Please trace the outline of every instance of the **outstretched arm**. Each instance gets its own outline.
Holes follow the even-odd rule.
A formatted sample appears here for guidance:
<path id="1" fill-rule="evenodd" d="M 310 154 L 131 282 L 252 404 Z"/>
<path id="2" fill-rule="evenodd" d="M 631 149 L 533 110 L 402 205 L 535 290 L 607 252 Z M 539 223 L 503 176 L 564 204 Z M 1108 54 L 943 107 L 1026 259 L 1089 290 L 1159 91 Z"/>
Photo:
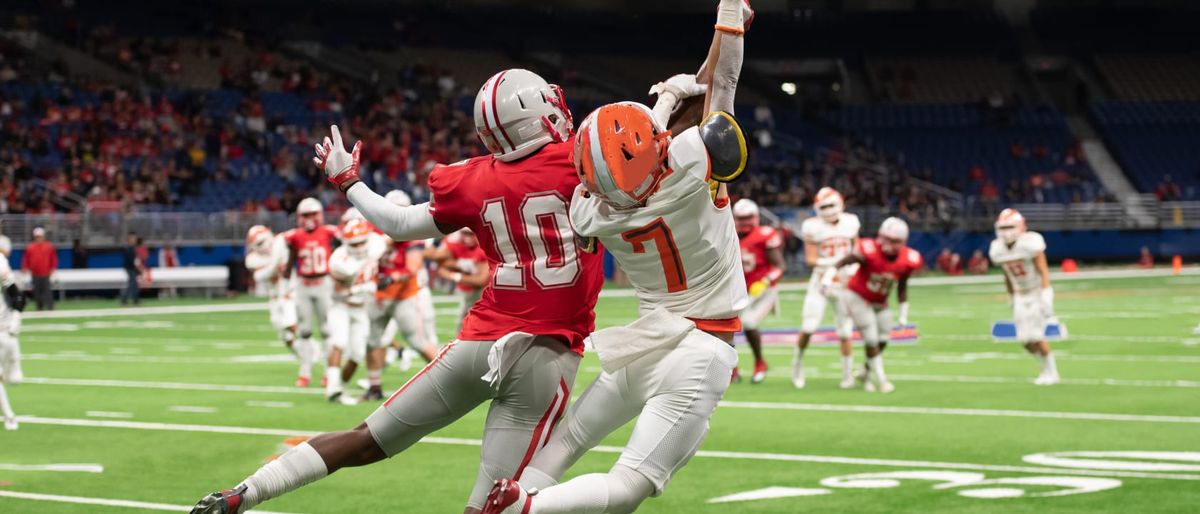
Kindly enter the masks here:
<path id="1" fill-rule="evenodd" d="M 734 99 L 743 59 L 743 38 L 748 20 L 743 18 L 748 14 L 752 18 L 752 12 L 744 5 L 743 0 L 720 0 L 715 31 L 708 55 L 697 74 L 697 82 L 709 85 L 705 100 L 705 112 L 722 111 L 734 114 Z"/>

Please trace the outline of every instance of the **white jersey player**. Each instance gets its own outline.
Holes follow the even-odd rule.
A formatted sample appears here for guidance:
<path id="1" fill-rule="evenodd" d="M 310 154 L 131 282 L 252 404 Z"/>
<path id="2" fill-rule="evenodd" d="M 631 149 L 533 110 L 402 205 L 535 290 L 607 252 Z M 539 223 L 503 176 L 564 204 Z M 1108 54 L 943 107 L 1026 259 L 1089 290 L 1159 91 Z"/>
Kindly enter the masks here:
<path id="1" fill-rule="evenodd" d="M 1009 208 L 1001 212 L 995 223 L 996 239 L 990 244 L 989 259 L 1004 270 L 1005 282 L 1010 297 L 1018 340 L 1041 362 L 1041 371 L 1034 384 L 1049 385 L 1058 383 L 1060 379 L 1051 349 L 1045 338 L 1045 328 L 1053 313 L 1053 291 L 1051 287 L 1047 260 L 1045 255 L 1046 243 L 1040 233 L 1027 231 L 1023 216 L 1017 210 Z"/>
<path id="2" fill-rule="evenodd" d="M 268 294 L 270 322 L 284 344 L 297 355 L 300 364 L 296 386 L 305 388 L 310 382 L 312 365 L 316 357 L 316 348 L 312 345 L 296 343 L 298 324 L 293 279 L 284 276 L 288 258 L 286 242 L 282 236 L 273 234 L 270 229 L 262 225 L 255 225 L 247 231 L 245 266 L 251 272 L 255 282 L 264 286 Z"/>
<path id="3" fill-rule="evenodd" d="M 834 302 L 835 326 L 840 343 L 843 375 L 840 387 L 844 389 L 855 386 L 851 340 L 853 333 L 853 323 L 836 304 L 849 278 L 855 273 L 857 266 L 853 265 L 836 270 L 834 265 L 850 253 L 858 239 L 861 225 L 857 215 L 844 212 L 844 202 L 841 194 L 831 187 L 822 187 L 817 194 L 813 204 L 818 216 L 807 218 L 801 225 L 806 265 L 813 269 L 803 304 L 802 321 L 798 344 L 793 358 L 793 385 L 798 389 L 805 387 L 806 381 L 803 363 L 804 355 L 813 334 L 819 326 L 830 302 Z M 831 288 L 819 287 L 826 274 L 835 272 Z"/>
<path id="4" fill-rule="evenodd" d="M 351 398 L 343 396 L 343 384 L 351 378 L 359 363 L 366 363 L 367 342 L 369 327 L 366 303 L 373 300 L 377 263 L 382 253 L 370 243 L 374 228 L 364 220 L 356 219 L 348 222 L 343 231 L 343 245 L 334 250 L 330 258 L 330 272 L 333 282 L 333 301 L 328 314 L 328 328 L 330 339 L 330 345 L 326 374 L 326 397 L 330 402 L 355 403 Z"/>
<path id="5" fill-rule="evenodd" d="M 626 274 L 640 301 L 641 318 L 627 326 L 596 331 L 590 338 L 600 357 L 603 371 L 576 403 L 520 476 L 496 482 L 483 513 L 632 513 L 647 497 L 660 495 L 672 477 L 696 451 L 708 430 L 708 421 L 728 386 L 738 357 L 730 342 L 740 327 L 739 313 L 749 303 L 734 222 L 723 186 L 713 199 L 708 180 L 733 180 L 743 171 L 746 160 L 744 137 L 731 114 L 717 111 L 673 138 L 665 128 L 670 108 L 650 108 L 634 102 L 604 105 L 584 120 L 576 137 L 575 164 L 583 182 L 572 203 L 570 219 L 580 236 L 599 238 Z M 587 451 L 634 417 L 638 417 L 629 442 L 609 473 L 587 474 L 557 485 L 566 470 Z M 722 7 L 732 7 L 732 21 L 721 25 L 738 27 L 736 35 L 718 32 L 717 39 L 736 39 L 736 47 L 714 43 L 723 56 L 737 57 L 732 80 L 713 79 L 714 87 L 735 84 L 741 60 L 741 3 L 737 0 L 724 0 Z M 672 80 L 685 95 L 695 85 L 676 75 Z M 712 91 L 725 98 L 732 110 L 732 91 Z M 710 55 L 720 74 L 724 63 Z M 539 489 L 532 497 L 522 486 Z"/>
<path id="6" fill-rule="evenodd" d="M 21 352 L 18 338 L 20 330 L 21 316 L 26 300 L 8 261 L 11 250 L 11 242 L 8 237 L 0 235 L 0 289 L 2 289 L 3 300 L 0 304 L 0 412 L 3 416 L 4 428 L 8 430 L 17 430 L 18 423 L 10 404 L 4 384 L 20 384 L 23 380 L 23 373 L 21 367 Z"/>

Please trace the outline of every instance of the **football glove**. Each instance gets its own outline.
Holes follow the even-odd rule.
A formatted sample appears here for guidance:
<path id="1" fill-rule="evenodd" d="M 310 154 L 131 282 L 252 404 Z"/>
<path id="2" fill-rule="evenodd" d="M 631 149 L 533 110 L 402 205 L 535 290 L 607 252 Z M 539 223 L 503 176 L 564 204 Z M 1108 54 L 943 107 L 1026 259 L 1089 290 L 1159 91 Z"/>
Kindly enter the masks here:
<path id="1" fill-rule="evenodd" d="M 1053 316 L 1054 310 L 1054 292 L 1052 287 L 1046 287 L 1041 290 L 1041 300 L 1043 309 L 1046 316 Z"/>
<path id="2" fill-rule="evenodd" d="M 341 134 L 337 125 L 331 125 L 331 136 L 325 138 L 322 144 L 315 145 L 315 156 L 312 161 L 325 172 L 327 179 L 343 192 L 347 191 L 353 184 L 361 181 L 359 174 L 359 169 L 362 141 L 357 141 L 350 153 L 345 150 Z"/>

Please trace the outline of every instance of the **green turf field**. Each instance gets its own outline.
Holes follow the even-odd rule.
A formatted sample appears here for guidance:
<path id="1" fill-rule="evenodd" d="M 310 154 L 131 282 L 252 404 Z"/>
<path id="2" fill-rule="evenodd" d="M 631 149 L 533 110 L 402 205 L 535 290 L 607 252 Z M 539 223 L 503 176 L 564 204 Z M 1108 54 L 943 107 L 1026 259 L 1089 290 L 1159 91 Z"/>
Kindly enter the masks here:
<path id="1" fill-rule="evenodd" d="M 641 513 L 945 512 L 1196 512 L 1200 497 L 1200 336 L 1191 334 L 1200 318 L 1200 275 L 1176 277 L 1057 282 L 1057 310 L 1070 327 L 1072 340 L 1055 346 L 1064 383 L 1050 388 L 1031 385 L 1038 367 L 1017 345 L 991 343 L 986 334 L 992 320 L 1008 318 L 1002 284 L 912 287 L 912 317 L 923 335 L 918 345 L 890 348 L 884 357 L 897 391 L 889 396 L 836 388 L 841 369 L 834 347 L 811 350 L 809 388 L 796 392 L 788 379 L 791 349 L 768 347 L 772 373 L 764 385 L 734 384 L 716 413 L 701 452 L 679 474 L 663 496 L 644 503 Z M 139 507 L 68 503 L 60 496 L 144 502 L 163 510 L 190 505 L 208 491 L 234 485 L 280 449 L 288 436 L 352 427 L 374 408 L 326 404 L 317 388 L 293 389 L 294 364 L 283 359 L 263 310 L 250 307 L 235 312 L 26 319 L 22 340 L 28 382 L 8 389 L 16 410 L 25 418 L 18 432 L 0 432 L 0 513 L 119 512 Z M 366 512 L 459 513 L 474 478 L 483 413 L 481 408 L 403 455 L 371 467 L 348 470 L 261 506 L 268 511 L 300 513 Z M 601 327 L 628 322 L 635 316 L 633 298 L 602 298 L 598 310 Z M 802 291 L 783 292 L 782 316 L 771 318 L 768 327 L 797 327 Z M 613 448 L 585 456 L 571 474 L 603 471 L 617 459 Z M 32 471 L 22 465 L 99 464 L 103 472 Z M 589 355 L 575 384 L 578 392 L 595 376 L 599 364 Z M 384 387 L 398 387 L 407 375 L 389 369 Z M 628 436 L 628 426 L 605 442 L 619 448 Z M 443 336 L 450 336 L 451 316 L 439 316 Z M 753 363 L 743 347 L 742 370 Z M 11 496 L 30 492 L 42 500 Z"/>

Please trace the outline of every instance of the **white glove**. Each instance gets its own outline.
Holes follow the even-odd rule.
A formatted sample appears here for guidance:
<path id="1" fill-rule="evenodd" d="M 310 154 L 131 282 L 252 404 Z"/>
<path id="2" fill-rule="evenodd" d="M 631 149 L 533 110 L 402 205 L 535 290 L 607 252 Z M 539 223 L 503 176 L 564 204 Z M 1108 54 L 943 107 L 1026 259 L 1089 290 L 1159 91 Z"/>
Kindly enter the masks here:
<path id="1" fill-rule="evenodd" d="M 837 269 L 831 269 L 826 271 L 824 275 L 820 278 L 818 286 L 818 293 L 827 297 L 832 293 L 833 282 L 837 272 Z"/>
<path id="2" fill-rule="evenodd" d="M 350 153 L 345 150 L 341 134 L 337 125 L 331 125 L 331 137 L 326 137 L 322 144 L 314 145 L 315 155 L 313 162 L 324 171 L 329 181 L 337 186 L 341 191 L 345 192 L 355 183 L 360 182 L 359 167 L 362 141 L 357 141 Z"/>
<path id="3" fill-rule="evenodd" d="M 908 324 L 909 306 L 909 302 L 903 302 L 899 304 L 899 314 L 898 321 L 901 326 L 909 325 Z"/>
<path id="4" fill-rule="evenodd" d="M 1054 310 L 1054 292 L 1052 287 L 1046 287 L 1041 290 L 1041 299 L 1046 317 L 1053 316 Z"/>
<path id="5" fill-rule="evenodd" d="M 657 83 L 650 88 L 649 94 L 662 96 L 665 93 L 670 93 L 675 95 L 676 99 L 683 99 L 704 94 L 707 90 L 707 85 L 698 83 L 694 74 L 677 74 L 667 79 L 666 81 Z"/>

